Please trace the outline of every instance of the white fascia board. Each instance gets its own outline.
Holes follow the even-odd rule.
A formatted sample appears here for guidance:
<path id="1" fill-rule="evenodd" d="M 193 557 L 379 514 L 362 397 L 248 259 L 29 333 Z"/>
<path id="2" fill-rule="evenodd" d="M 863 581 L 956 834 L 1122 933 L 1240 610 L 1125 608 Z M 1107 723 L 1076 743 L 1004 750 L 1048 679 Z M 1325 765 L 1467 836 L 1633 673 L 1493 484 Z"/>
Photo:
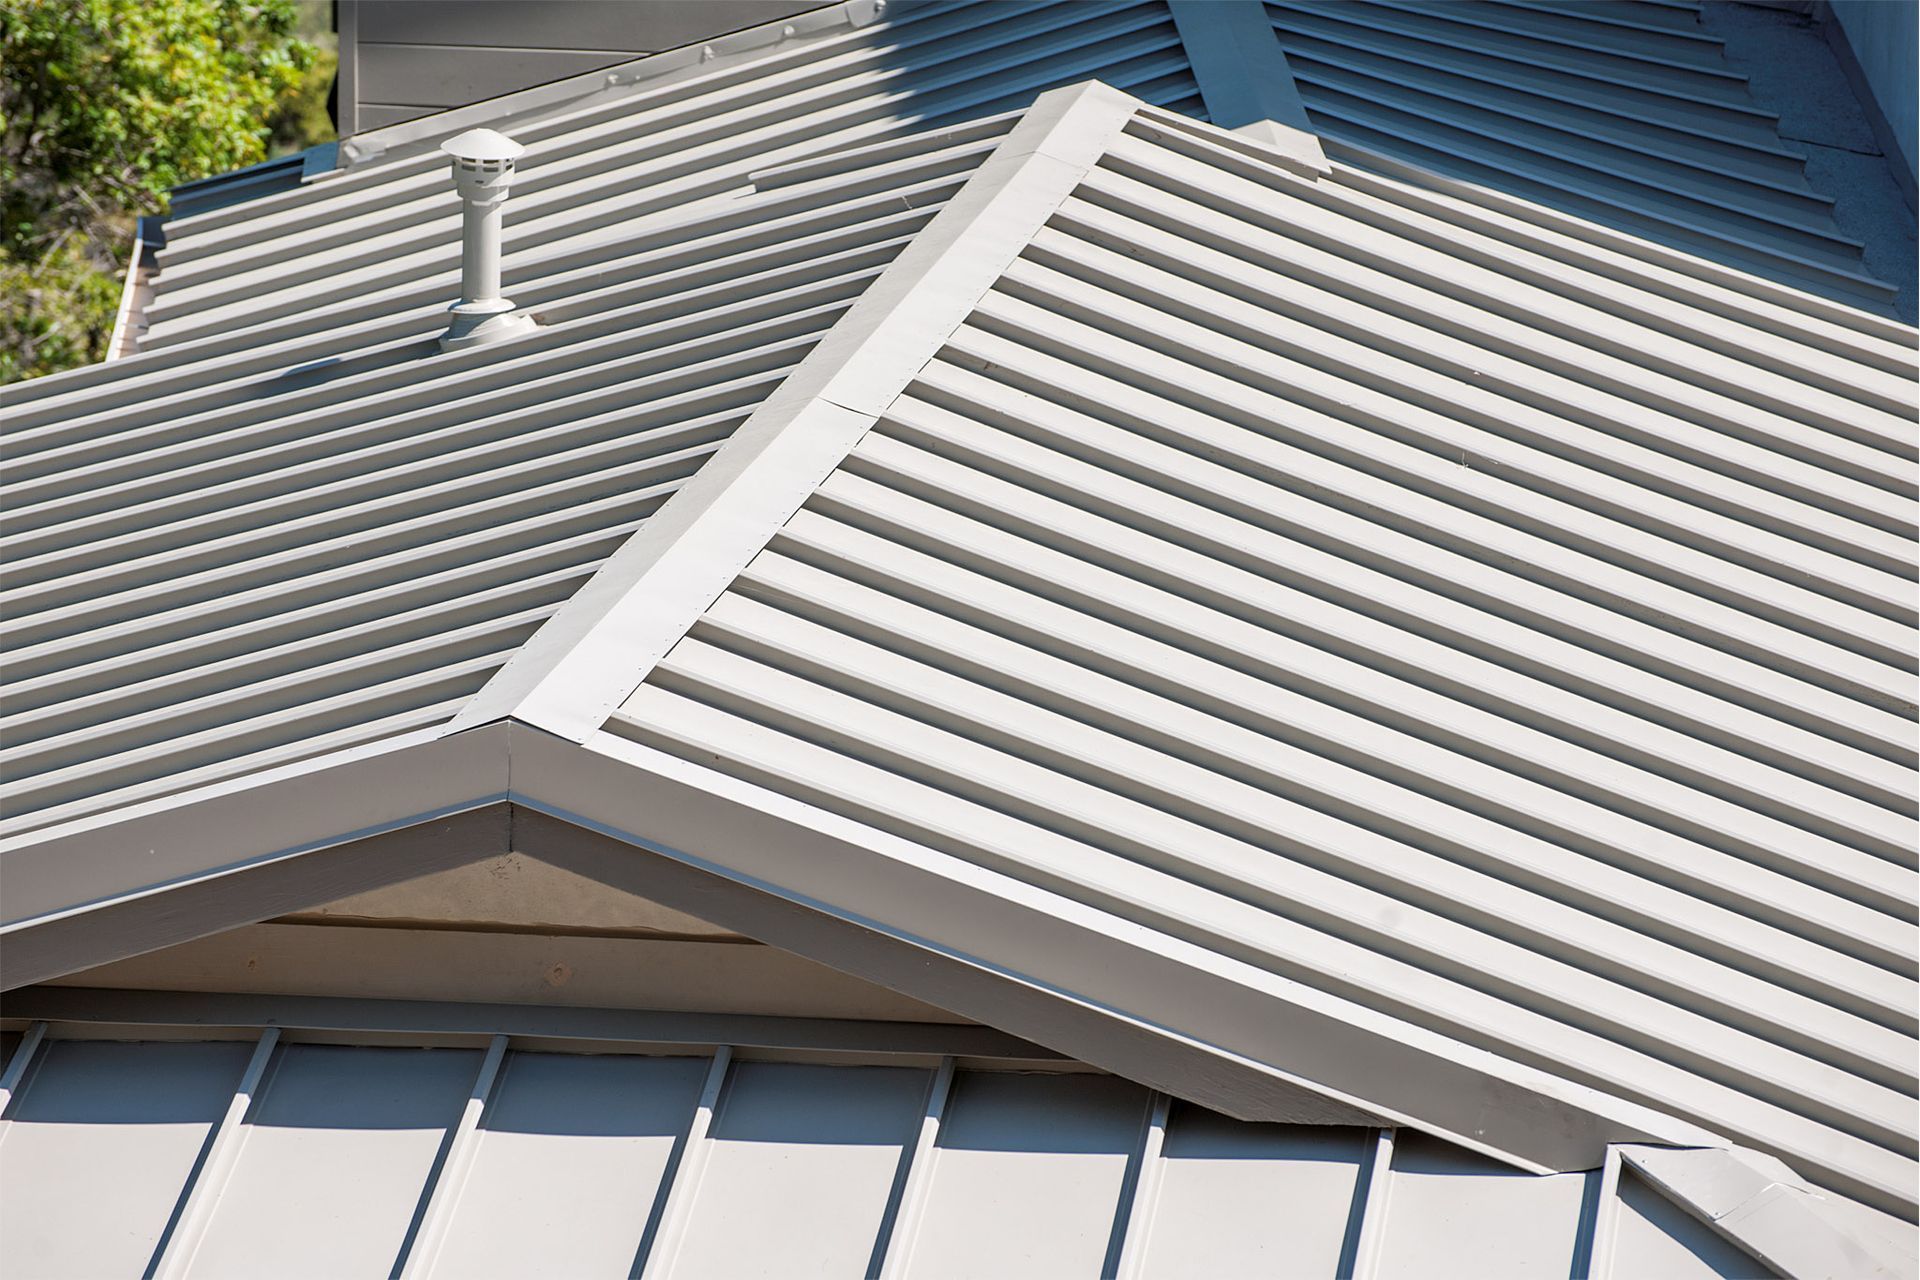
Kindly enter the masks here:
<path id="1" fill-rule="evenodd" d="M 1677 1149 L 1644 1145 L 1623 1145 L 1619 1153 L 1628 1166 L 1726 1240 L 1788 1280 L 1903 1280 L 1915 1273 L 1915 1258 L 1892 1239 L 1861 1229 L 1860 1222 L 1845 1220 L 1827 1194 L 1813 1188 L 1774 1157 L 1740 1148 Z"/>
<path id="2" fill-rule="evenodd" d="M 1053 1007 L 1086 1007 L 1143 1028 L 1186 1052 L 1186 1086 L 1169 1090 L 1191 1098 L 1211 1063 L 1262 1074 L 1290 1092 L 1304 1089 L 1384 1119 L 1418 1128 L 1533 1173 L 1597 1167 L 1612 1142 L 1712 1145 L 1724 1140 L 1695 1126 L 1510 1061 L 955 857 L 606 733 L 593 735 L 584 751 L 524 730 L 515 740 L 515 802 L 909 945 L 917 951 L 981 968 L 1046 993 Z M 1145 1071 L 1095 1045 L 1061 1043 L 1042 1007 L 1031 1023 L 995 1010 L 955 1010 L 1138 1080 Z M 1261 1120 L 1258 1096 L 1208 1096 L 1206 1106 Z M 902 972 L 890 984 L 907 991 L 913 980 Z"/>
<path id="3" fill-rule="evenodd" d="M 1332 172 L 1318 135 L 1307 113 L 1280 42 L 1260 0 L 1168 0 L 1211 123 L 1253 139 L 1272 149 L 1287 166 L 1312 178 Z"/>
<path id="4" fill-rule="evenodd" d="M 1143 103 L 1096 81 L 1044 93 L 954 197 L 708 462 L 529 640 L 447 726 L 452 733 L 509 717 L 583 743 L 835 468 L 897 395 L 933 356 L 1073 190 Z"/>
<path id="5" fill-rule="evenodd" d="M 505 803 L 509 792 L 505 725 L 447 738 L 423 731 L 9 839 L 0 848 L 0 985 L 11 988 L 489 855 L 482 827 L 447 820 Z M 403 842 L 416 856 L 400 859 L 389 836 L 438 822 L 440 838 Z"/>

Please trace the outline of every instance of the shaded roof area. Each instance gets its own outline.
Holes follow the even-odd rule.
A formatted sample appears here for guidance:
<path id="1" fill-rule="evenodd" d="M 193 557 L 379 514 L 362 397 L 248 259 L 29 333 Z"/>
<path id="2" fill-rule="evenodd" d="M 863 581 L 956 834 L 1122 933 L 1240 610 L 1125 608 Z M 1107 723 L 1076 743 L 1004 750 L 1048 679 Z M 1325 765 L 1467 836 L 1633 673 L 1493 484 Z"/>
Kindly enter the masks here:
<path id="1" fill-rule="evenodd" d="M 1328 4 L 1305 0 L 1275 0 L 1266 6 L 1314 125 L 1328 144 L 1350 143 L 1727 263 L 1868 305 L 1884 306 L 1893 289 L 1863 266 L 1860 240 L 1835 223 L 1833 191 L 1807 172 L 1804 149 L 1784 133 L 1778 100 L 1763 107 L 1751 91 L 1746 70 L 1704 14 L 1735 6 L 1704 6 L 1696 0 L 1454 2 L 1450 0 L 1389 0 Z M 1822 41 L 1829 75 L 1839 76 Z"/>
<path id="2" fill-rule="evenodd" d="M 654 218 L 681 216 L 689 203 L 739 189 L 751 169 L 1021 106 L 1043 89 L 1093 78 L 1197 119 L 1246 95 L 1231 81 L 1248 75 L 1285 81 L 1326 141 L 1507 192 L 1708 258 L 1876 309 L 1890 305 L 1896 292 L 1862 265 L 1859 236 L 1875 239 L 1874 267 L 1899 283 L 1910 267 L 1860 183 L 1825 157 L 1806 174 L 1803 146 L 1774 113 L 1793 110 L 1789 87 L 1770 80 L 1765 110 L 1749 91 L 1747 61 L 1732 61 L 1720 35 L 1729 19 L 1703 24 L 1701 5 L 1674 0 L 1562 5 L 1504 0 L 1268 5 L 1275 43 L 1242 51 L 1246 67 L 1210 66 L 1196 28 L 1215 20 L 1207 5 L 1131 0 L 972 4 L 846 1 L 786 21 L 370 133 L 314 153 L 304 168 L 282 161 L 185 194 L 168 227 L 142 341 L 148 349 L 251 326 L 268 316 L 365 312 L 399 284 L 434 281 L 445 294 L 457 268 L 456 205 L 442 193 L 434 142 L 477 123 L 505 130 L 535 150 L 507 217 L 507 262 L 605 234 L 641 234 Z M 1795 62 L 1795 82 L 1839 75 L 1829 54 L 1819 68 Z M 1834 222 L 1835 193 L 1849 195 L 1848 231 Z"/>
<path id="3" fill-rule="evenodd" d="M 392 296 L 337 327 L 313 332 L 305 315 L 0 390 L 8 426 L 1 640 L 9 651 L 0 693 L 5 830 L 19 831 L 280 763 L 443 724 L 624 539 L 716 450 L 945 201 L 1010 122 L 1001 117 L 867 154 L 843 153 L 829 175 L 769 172 L 740 196 L 629 241 L 611 241 L 522 265 L 512 285 L 545 326 L 513 349 L 440 353 L 444 299 L 430 288 Z"/>
<path id="4" fill-rule="evenodd" d="M 845 149 L 1018 109 L 1048 88 L 1097 77 L 1151 101 L 1199 111 L 1196 85 L 1165 3 L 1090 3 L 894 7 L 877 20 L 870 5 L 840 5 L 794 19 L 795 36 L 767 27 L 592 77 L 452 111 L 348 140 L 339 154 L 366 157 L 295 189 L 172 219 L 142 344 L 147 350 L 256 326 L 265 318 L 295 315 L 309 329 L 388 307 L 399 289 L 426 287 L 440 300 L 457 293 L 459 208 L 448 195 L 438 141 L 477 122 L 501 129 L 529 148 L 504 221 L 505 272 L 512 287 L 518 262 L 610 235 L 630 244 L 686 216 L 702 201 L 725 201 L 749 187 L 752 172 L 814 158 L 828 161 Z"/>

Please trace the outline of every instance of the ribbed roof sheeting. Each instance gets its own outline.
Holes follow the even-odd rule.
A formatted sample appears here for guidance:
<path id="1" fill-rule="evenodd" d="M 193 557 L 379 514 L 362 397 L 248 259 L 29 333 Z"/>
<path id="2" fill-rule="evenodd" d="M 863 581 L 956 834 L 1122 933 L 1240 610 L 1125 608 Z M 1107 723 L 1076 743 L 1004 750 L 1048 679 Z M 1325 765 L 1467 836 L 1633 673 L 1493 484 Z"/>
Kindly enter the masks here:
<path id="1" fill-rule="evenodd" d="M 610 731 L 997 870 L 1510 1061 L 1650 1107 L 1775 1154 L 1832 1188 L 1910 1213 L 1915 1175 L 1912 333 L 1602 234 L 1581 239 L 1556 215 L 1417 189 L 1342 163 L 1317 185 L 1145 114 L 1118 141 L 926 367 L 607 724 Z"/>
<path id="2" fill-rule="evenodd" d="M 435 346 L 445 313 L 416 305 L 315 342 L 296 335 L 262 351 L 224 340 L 129 359 L 0 391 L 8 425 L 1 639 L 8 653 L 0 696 L 0 799 L 13 832 L 442 723 L 750 413 L 947 198 L 1011 122 L 1003 117 L 876 151 L 843 154 L 827 173 L 767 176 L 767 190 L 629 242 L 559 257 L 521 272 L 522 300 L 541 311 L 547 327 L 514 344 L 443 355 Z"/>
<path id="3" fill-rule="evenodd" d="M 1832 217 L 1832 198 L 1808 185 L 1801 154 L 1782 138 L 1777 117 L 1755 108 L 1743 76 L 1728 68 L 1721 40 L 1701 30 L 1698 4 L 1661 0 L 1604 3 L 1533 0 L 1368 0 L 1364 3 L 1275 0 L 1267 5 L 1305 106 L 1330 150 L 1349 144 L 1534 199 L 1632 232 L 1838 295 L 1884 305 L 1892 290 L 1865 273 L 1858 243 L 1841 234 Z"/>
<path id="4" fill-rule="evenodd" d="M 861 27 L 839 24 L 747 52 L 711 71 L 643 61 L 630 68 L 640 81 L 569 104 L 517 110 L 508 97 L 485 119 L 529 147 L 505 218 L 504 243 L 510 285 L 516 262 L 600 236 L 638 237 L 699 201 L 740 191 L 753 171 L 831 154 L 846 148 L 1023 107 L 1046 88 L 1097 78 L 1148 100 L 1203 116 L 1191 70 L 1164 0 L 1056 0 L 1052 3 L 889 7 L 888 16 Z M 432 281 L 442 297 L 451 294 L 458 271 L 458 203 L 446 194 L 445 163 L 430 140 L 282 194 L 170 221 L 142 346 L 153 349 L 258 325 L 263 319 L 299 314 L 308 328 L 347 322 L 401 289 Z"/>

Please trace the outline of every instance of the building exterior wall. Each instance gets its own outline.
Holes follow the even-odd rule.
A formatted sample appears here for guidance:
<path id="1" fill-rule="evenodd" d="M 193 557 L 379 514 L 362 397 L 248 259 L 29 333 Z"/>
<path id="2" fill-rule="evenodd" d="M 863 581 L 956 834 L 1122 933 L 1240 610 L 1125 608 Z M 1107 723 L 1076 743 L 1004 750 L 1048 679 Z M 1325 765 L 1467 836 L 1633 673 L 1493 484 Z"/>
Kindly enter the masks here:
<path id="1" fill-rule="evenodd" d="M 530 0 L 338 0 L 337 17 L 340 52 L 338 128 L 343 137 L 607 66 L 726 32 L 771 21 L 814 6 L 809 0 Z"/>
<path id="2" fill-rule="evenodd" d="M 1920 123 L 1916 116 L 1916 45 L 1920 43 L 1920 4 L 1913 0 L 1831 0 L 1831 15 L 1859 69 L 1864 86 L 1888 128 L 1905 169 L 1906 184 L 1911 189 L 1916 169 L 1916 136 Z"/>

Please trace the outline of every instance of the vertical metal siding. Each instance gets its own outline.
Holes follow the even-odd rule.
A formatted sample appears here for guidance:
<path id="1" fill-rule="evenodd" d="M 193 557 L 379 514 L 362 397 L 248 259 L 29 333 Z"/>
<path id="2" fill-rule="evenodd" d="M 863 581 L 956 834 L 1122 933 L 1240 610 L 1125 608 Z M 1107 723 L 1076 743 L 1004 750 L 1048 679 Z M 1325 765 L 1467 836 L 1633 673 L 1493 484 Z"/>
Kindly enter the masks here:
<path id="1" fill-rule="evenodd" d="M 662 1195 L 678 1144 L 682 1141 L 708 1065 L 705 1059 L 510 1053 L 486 1109 L 472 1169 L 458 1191 L 444 1241 L 428 1274 L 446 1277 L 573 1277 L 629 1274 L 643 1250 L 651 1209 Z"/>
<path id="2" fill-rule="evenodd" d="M 1157 1195 L 1148 1210 L 1141 1275 L 1204 1280 L 1213 1277 L 1266 1275 L 1329 1278 L 1337 1276 L 1364 1201 L 1359 1178 L 1371 1130 L 1306 1126 L 1245 1124 L 1176 1102 L 1169 1122 Z"/>
<path id="3" fill-rule="evenodd" d="M 927 1071 L 892 1067 L 840 1067 L 744 1061 L 733 1066 L 708 1138 L 710 1145 L 683 1237 L 668 1274 L 694 1276 L 827 1277 L 864 1274 L 883 1224 L 902 1151 L 912 1144 L 929 1078 Z"/>
<path id="4" fill-rule="evenodd" d="M 934 1162 L 919 1229 L 907 1246 L 905 1274 L 917 1280 L 993 1276 L 1037 1279 L 1104 1274 L 1119 1221 L 1117 1211 L 1148 1101 L 1145 1089 L 1108 1077 L 960 1074 L 932 1158 Z"/>
<path id="5" fill-rule="evenodd" d="M 52 1039 L 0 1124 L 0 1174 L 10 1267 L 30 1276 L 142 1274 L 167 1257 L 168 1275 L 656 1275 L 683 1280 L 752 1275 L 865 1274 L 884 1255 L 891 1275 L 1100 1277 L 1126 1255 L 1132 1277 L 1365 1274 L 1373 1255 L 1356 1253 L 1362 1229 L 1380 1240 L 1378 1276 L 1580 1274 L 1601 1205 L 1582 1191 L 1597 1174 L 1531 1178 L 1422 1140 L 1358 1129 L 1247 1124 L 1183 1105 L 1168 1110 L 1143 1088 L 1103 1075 L 811 1064 L 696 1058 L 506 1051 L 497 1073 L 481 1082 L 476 1050 L 267 1042 L 264 1080 L 227 1135 L 238 1159 L 200 1158 L 254 1048 L 247 1043 L 131 1043 Z M 1623 1183 L 1618 1278 L 1759 1275 L 1697 1223 L 1643 1188 Z M 687 1202 L 690 1231 L 672 1260 L 655 1256 L 668 1200 Z M 189 1203 L 211 1209 L 204 1238 L 166 1242 Z M 691 1122 L 704 1082 L 720 1087 L 717 1113 L 704 1131 Z M 924 1102 L 937 1122 L 933 1143 L 917 1142 Z M 950 1096 L 929 1102 L 928 1085 L 952 1072 Z M 445 1211 L 433 1248 L 420 1236 Z M 1394 1152 L 1375 1174 L 1371 1149 Z"/>
<path id="6" fill-rule="evenodd" d="M 395 1266 L 482 1055 L 471 1050 L 358 1047 L 298 1044 L 283 1046 L 247 1116 L 244 1140 L 196 1251 L 185 1262 L 189 1275 L 247 1277 L 270 1271 L 278 1276 L 329 1277 L 386 1273 Z"/>
<path id="7" fill-rule="evenodd" d="M 211 1131 L 224 1112 L 250 1052 L 248 1043 L 138 1044 L 56 1040 L 42 1046 L 0 1129 L 0 1234 L 17 1275 L 81 1280 L 142 1274 L 160 1241 Z"/>
<path id="8" fill-rule="evenodd" d="M 1387 1215 L 1375 1274 L 1379 1280 L 1521 1280 L 1581 1273 L 1578 1229 L 1589 1185 L 1599 1174 L 1525 1175 L 1417 1134 L 1403 1134 L 1396 1140 L 1386 1190 Z"/>

